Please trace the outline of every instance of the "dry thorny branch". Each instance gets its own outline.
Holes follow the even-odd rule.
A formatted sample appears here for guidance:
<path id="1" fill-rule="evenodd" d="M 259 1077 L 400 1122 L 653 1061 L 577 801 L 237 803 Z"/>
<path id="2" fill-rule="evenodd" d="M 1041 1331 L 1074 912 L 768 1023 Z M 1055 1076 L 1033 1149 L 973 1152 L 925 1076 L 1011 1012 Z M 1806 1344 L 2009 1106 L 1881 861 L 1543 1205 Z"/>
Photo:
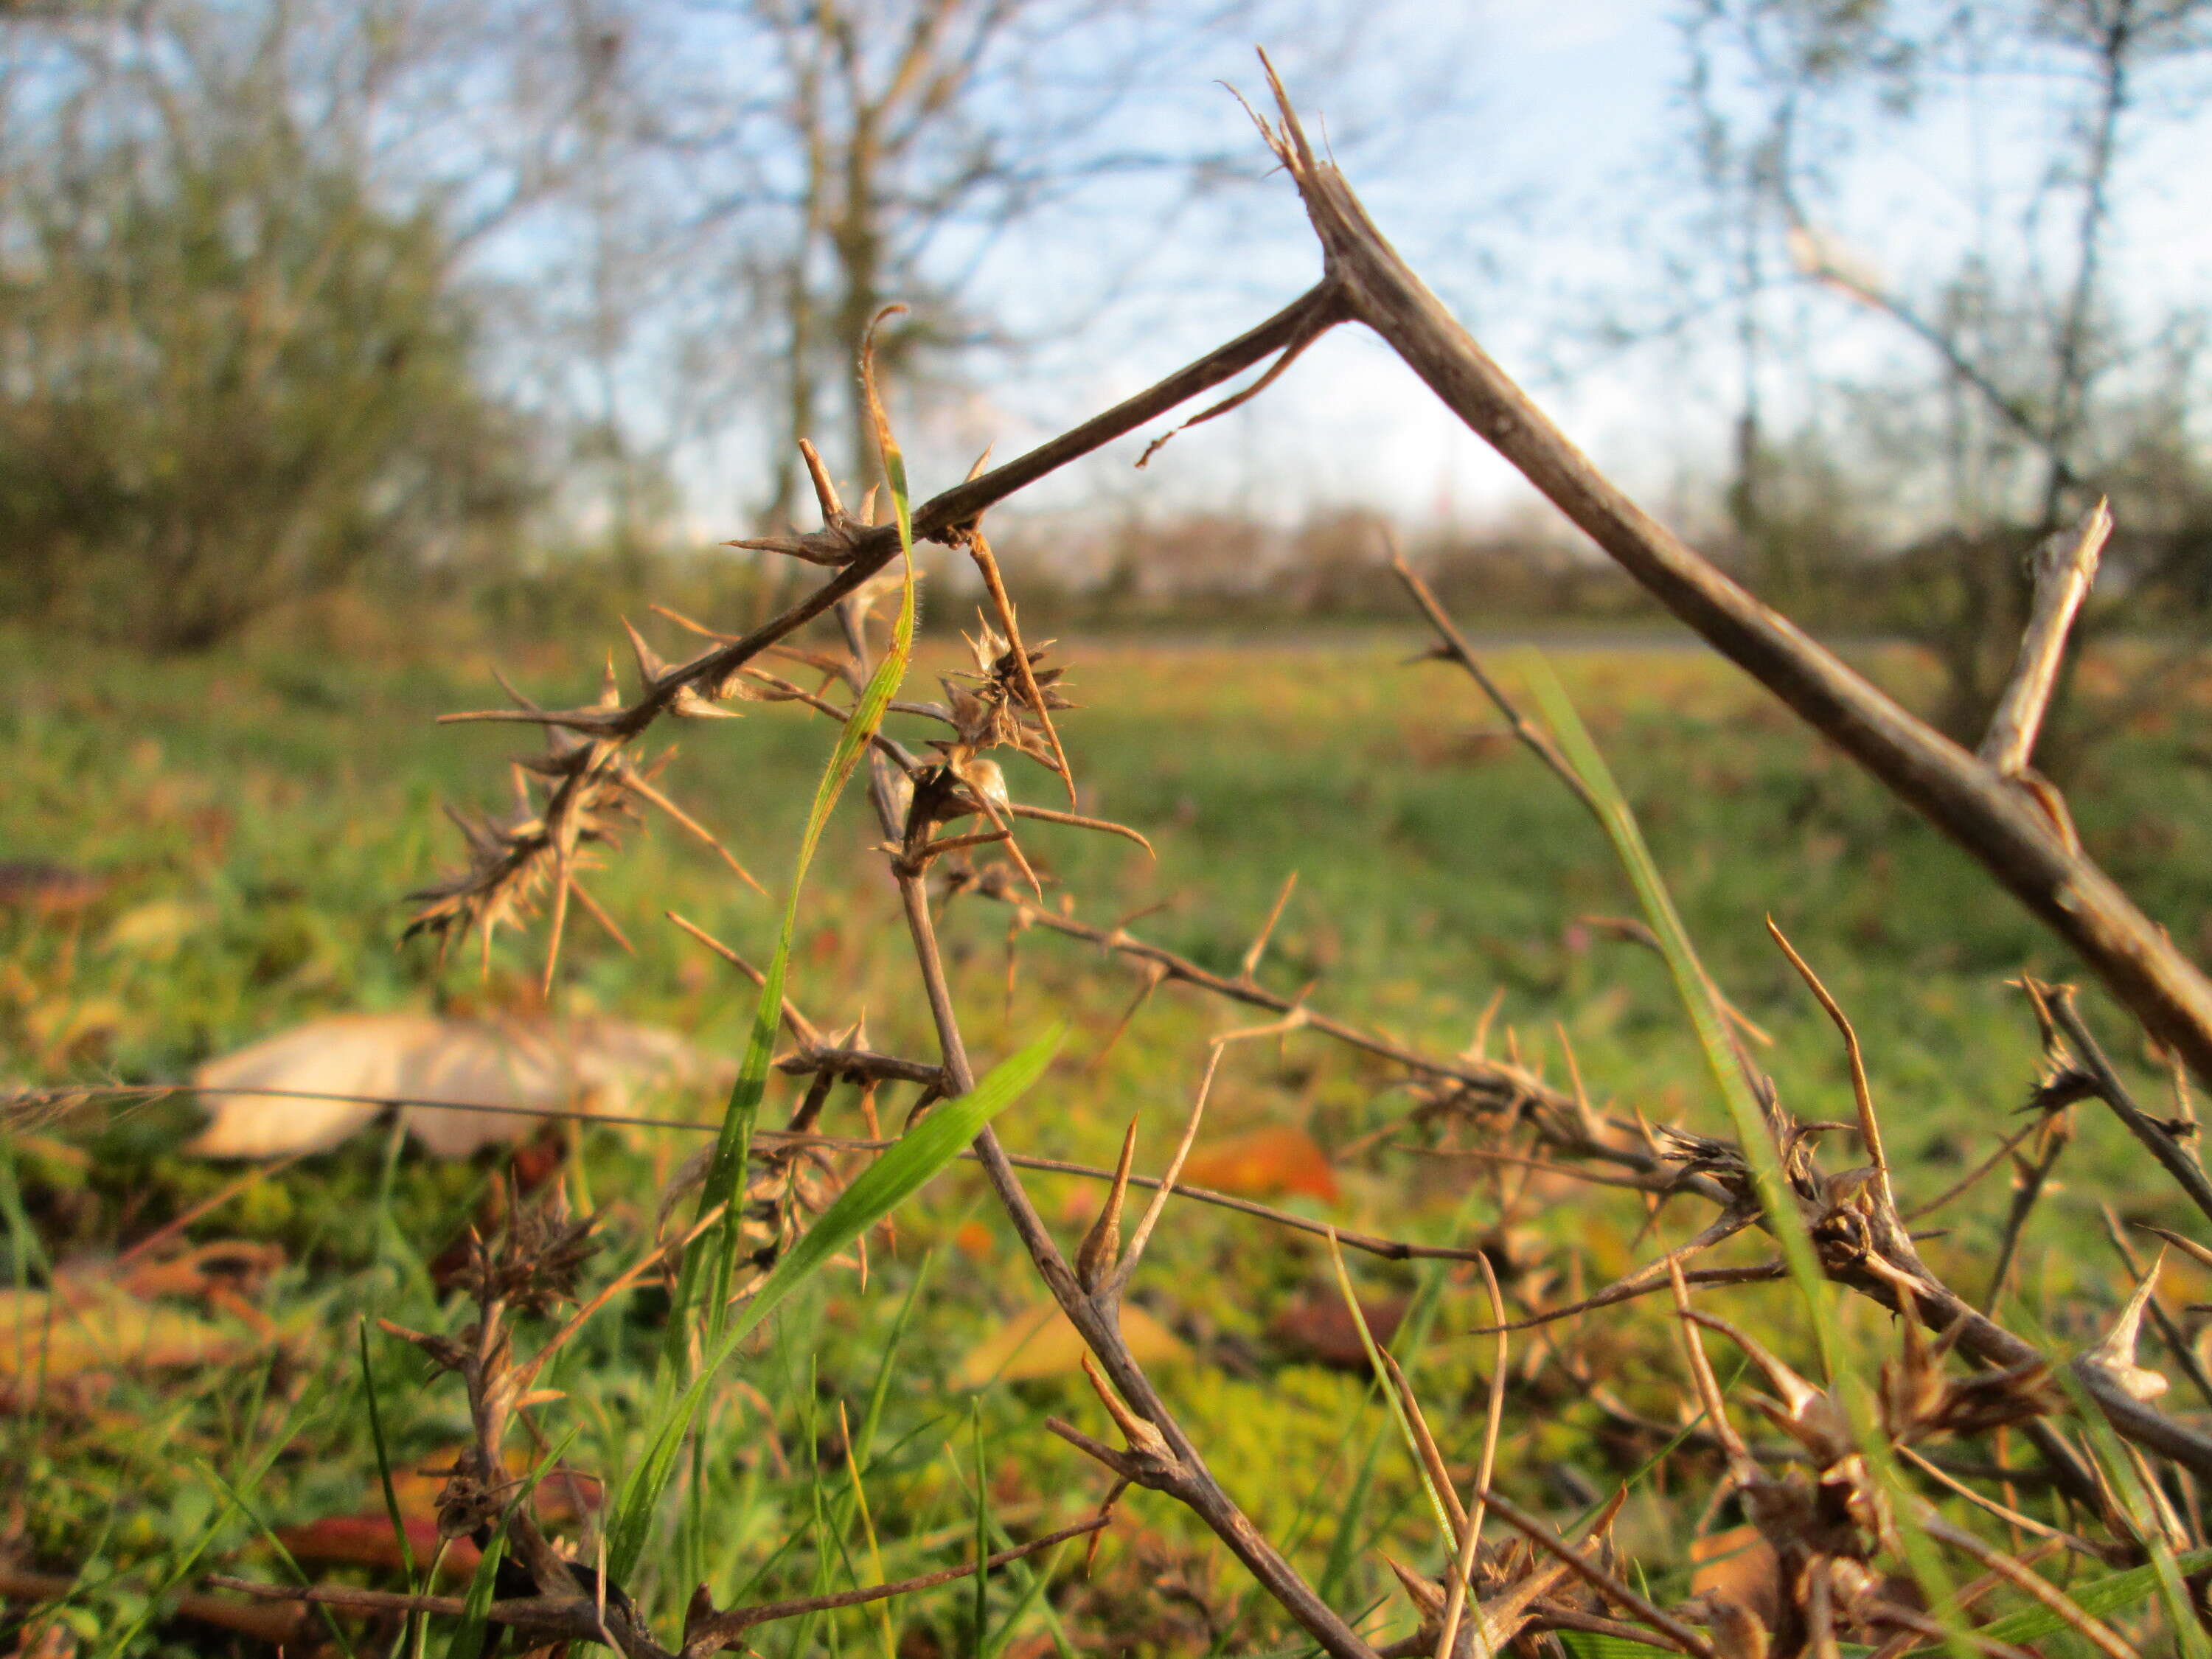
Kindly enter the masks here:
<path id="1" fill-rule="evenodd" d="M 937 1040 L 931 1058 L 874 1052 L 859 1028 L 833 1036 L 784 1000 L 785 1072 L 808 1079 L 798 1109 L 761 1147 L 742 1205 L 763 1267 L 779 1258 L 853 1165 L 885 1146 L 878 1096 L 911 1087 L 908 1126 L 977 1085 L 937 932 L 943 904 L 964 895 L 1006 906 L 1013 925 L 1092 945 L 1137 970 L 1137 1001 L 1172 983 L 1273 1017 L 1216 1041 L 1183 1131 L 1159 1176 L 1139 1176 L 1135 1126 L 1113 1171 L 1008 1153 L 986 1126 L 971 1149 L 1042 1282 L 1085 1343 L 1101 1433 L 1054 1419 L 1050 1429 L 1098 1463 L 1111 1484 L 1097 1516 L 989 1559 L 987 1568 L 1098 1528 L 1127 1486 L 1160 1492 L 1194 1512 L 1310 1639 L 1332 1656 L 1535 1654 L 1548 1632 L 1614 1636 L 1708 1659 L 1830 1658 L 1847 1639 L 1893 1656 L 1943 1639 L 2009 1657 L 2019 1644 L 1984 1628 L 1983 1600 L 2008 1587 L 2112 1659 L 2129 1659 L 2143 1638 L 2087 1610 L 2039 1565 L 2073 1554 L 2109 1568 L 2205 1547 L 2198 1492 L 2212 1477 L 2212 1432 L 2160 1405 L 2167 1381 L 2137 1350 L 2145 1311 L 2200 1381 L 2148 1268 L 2106 1337 L 2071 1356 L 2000 1321 L 2007 1270 L 2084 1102 L 2108 1107 L 2212 1223 L 2212 1192 L 2191 1150 L 2194 1125 L 2139 1106 L 2063 988 L 2027 983 L 2048 1062 L 2039 1083 L 2005 1247 L 1979 1304 L 1945 1285 L 1923 1258 L 1911 1222 L 1963 1188 L 1906 1211 L 1851 1021 L 1778 928 L 1773 939 L 1838 1030 L 1853 1089 L 1847 1121 L 1799 1115 L 1723 1021 L 1769 1147 L 1598 1104 L 1571 1067 L 1564 1087 L 1510 1053 L 1431 1054 L 1264 988 L 1255 975 L 1273 917 L 1232 976 L 1048 901 L 1015 822 L 1143 837 L 1120 825 L 1018 799 L 995 753 L 1007 749 L 1058 775 L 1074 807 L 1078 782 L 1053 714 L 1072 708 L 1045 642 L 1027 644 L 981 521 L 994 502 L 1273 356 L 1270 379 L 1329 326 L 1363 322 L 1676 614 L 1954 839 L 2073 946 L 2151 1038 L 2212 1077 L 2212 986 L 2082 854 L 2057 794 L 2030 766 L 2043 701 L 2110 521 L 2101 507 L 2038 568 L 2048 586 L 1999 725 L 1978 757 L 1947 743 L 1698 557 L 1604 480 L 1450 319 L 1376 230 L 1338 171 L 1315 154 L 1278 86 L 1279 122 L 1262 132 L 1300 191 L 1325 254 L 1320 283 L 1262 325 L 1070 433 L 917 507 L 913 532 L 970 554 L 992 606 L 942 702 L 890 705 L 942 730 L 923 752 L 871 732 L 869 794 Z M 1379 1650 L 1252 1521 L 1122 1338 L 1119 1310 L 1180 1176 L 1228 1042 L 1297 1032 L 1324 1036 L 1394 1067 L 1413 1103 L 1381 1147 L 1465 1158 L 1497 1194 L 1498 1222 L 1467 1249 L 1343 1239 L 1382 1255 L 1439 1256 L 1480 1267 L 1496 1343 L 1479 1465 L 1462 1497 L 1420 1399 L 1379 1349 L 1376 1367 L 1438 1514 L 1433 1567 L 1394 1566 L 1418 1620 L 1414 1635 Z M 846 721 L 881 665 L 868 625 L 902 544 L 870 501 L 853 515 L 809 447 L 823 527 L 745 543 L 835 573 L 787 612 L 742 635 L 691 627 L 706 648 L 672 665 L 631 629 L 637 686 L 627 702 L 613 667 L 596 702 L 455 716 L 542 725 L 546 753 L 516 768 L 517 809 L 503 821 L 464 819 L 469 866 L 426 894 L 415 927 L 452 940 L 547 906 L 550 987 L 571 898 L 612 927 L 578 878 L 643 805 L 720 845 L 664 793 L 640 747 L 659 719 L 729 715 L 731 702 L 793 702 Z M 514 1206 L 507 1231 L 471 1255 L 474 1322 L 455 1337 L 400 1331 L 465 1389 L 476 1434 L 440 1509 L 447 1534 L 509 1542 L 490 1621 L 644 1656 L 738 1647 L 754 1625 L 943 1583 L 974 1565 L 848 1595 L 722 1610 L 696 1597 L 677 1649 L 662 1647 L 620 1585 L 550 1542 L 501 1472 L 511 1425 L 543 1402 L 533 1383 L 586 1317 L 706 1235 L 714 1215 L 638 1263 L 522 1358 L 514 1322 L 574 1295 L 591 1231 L 553 1208 Z M 1640 1443 L 1692 1459 L 1757 1534 L 1755 1568 L 1679 1606 L 1656 1605 L 1611 1540 L 1620 1496 L 1562 1529 L 1492 1484 L 1510 1376 L 1507 1332 L 1540 1330 L 1521 1376 L 1554 1370 Z M 1676 1201 L 1705 1206 L 1699 1230 L 1610 1285 L 1543 1306 L 1550 1276 L 1521 1272 L 1510 1232 L 1539 1172 L 1637 1194 L 1650 1224 Z M 1817 1324 L 1834 1285 L 1894 1314 L 1895 1352 L 1871 1380 L 1839 1367 L 1816 1383 L 1691 1293 L 1786 1276 L 1799 1241 L 1818 1279 L 1802 1286 Z M 1685 1409 L 1673 1424 L 1639 1415 L 1590 1371 L 1572 1320 L 1662 1293 L 1678 1316 Z M 1434 656 L 1466 672 L 1522 742 L 1598 817 L 1610 811 L 1548 727 L 1521 711 L 1403 562 L 1398 572 L 1438 639 Z M 1096 1222 L 1070 1255 L 1032 1203 L 1022 1170 L 1082 1173 L 1110 1183 Z M 1741 1399 L 1775 1438 L 1755 1444 L 1735 1423 L 1705 1348 L 1708 1333 L 1723 1338 L 1764 1391 Z M 458 1600 L 257 1585 L 253 1594 L 427 1614 L 460 1614 Z M 817 1127 L 836 1088 L 852 1087 L 869 1138 L 837 1139 Z M 1773 1249 L 1747 1264 L 1693 1265 L 1727 1241 L 1765 1237 Z M 840 649 L 799 644 L 800 628 L 832 617 Z M 1942 1579 L 1947 1560 L 1981 1574 L 1953 1594 Z M 2212 1264 L 2205 1244 L 2162 1231 L 2172 1247 Z M 1194 1193 L 1328 1235 L 1305 1219 Z M 2194 1589 L 2167 1616 L 2200 1617 Z M 1128 1225 L 1129 1190 L 1153 1194 Z M 767 665 L 817 676 L 811 690 Z"/>

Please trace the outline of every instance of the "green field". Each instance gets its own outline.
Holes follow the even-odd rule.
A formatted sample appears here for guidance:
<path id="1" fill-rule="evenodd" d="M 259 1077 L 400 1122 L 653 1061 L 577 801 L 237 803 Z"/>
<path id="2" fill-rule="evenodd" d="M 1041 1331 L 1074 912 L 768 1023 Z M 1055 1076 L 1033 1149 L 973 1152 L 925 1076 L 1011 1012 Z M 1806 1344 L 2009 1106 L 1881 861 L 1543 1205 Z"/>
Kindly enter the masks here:
<path id="1" fill-rule="evenodd" d="M 1259 978 L 1324 1012 L 1449 1054 L 1501 996 L 1489 1043 L 1565 1079 L 1568 1051 L 1600 1107 L 1720 1135 L 1727 1121 L 1658 957 L 1579 921 L 1635 908 L 1602 835 L 1451 671 L 1406 662 L 1411 635 L 1297 646 L 1065 644 L 1077 709 L 1061 719 L 1085 808 L 1143 830 L 1157 849 L 1039 823 L 1023 843 L 1073 908 L 1231 974 L 1288 874 L 1299 878 Z M 599 659 L 586 645 L 417 659 L 277 650 L 167 663 L 0 635 L 0 860 L 52 861 L 106 878 L 105 894 L 74 913 L 0 912 L 0 1086 L 179 1079 L 202 1060 L 320 1014 L 526 1008 L 543 936 L 505 935 L 491 971 L 398 940 L 406 894 L 456 861 L 441 803 L 498 806 L 526 728 L 436 726 L 436 713 L 499 704 L 493 661 L 548 706 L 589 701 Z M 2035 1073 L 2037 1036 L 2014 976 L 2070 977 L 2066 955 L 1965 860 L 1711 658 L 1674 648 L 1560 648 L 1552 659 L 1627 790 L 1690 928 L 1725 993 L 1774 1040 L 1762 1060 L 1801 1116 L 1850 1115 L 1835 1034 L 1765 934 L 1771 914 L 1856 1018 L 1907 1200 L 1932 1198 L 2011 1134 Z M 116 1374 L 73 1395 L 15 1376 L 0 1428 L 0 1560 L 75 1579 L 69 1612 L 96 1653 L 187 1574 L 288 1575 L 268 1532 L 382 1509 L 354 1329 L 363 1313 L 431 1330 L 455 1323 L 425 1270 L 501 1179 L 501 1156 L 440 1164 L 377 1130 L 248 1185 L 189 1231 L 282 1249 L 252 1309 L 269 1333 L 232 1363 Z M 671 1630 L 695 1582 L 718 1601 L 869 1583 L 966 1559 L 980 1524 L 1018 1539 L 1081 1516 L 1107 1481 L 1041 1425 L 1052 1413 L 1103 1435 L 1100 1407 L 1074 1373 L 964 1388 L 963 1366 L 1042 1294 L 976 1171 L 952 1168 L 871 1243 L 866 1282 L 838 1267 L 784 1312 L 729 1379 L 634 1593 Z M 1413 1628 L 1382 1555 L 1437 1565 L 1412 1469 L 1364 1375 L 1320 1363 L 1310 1328 L 1334 1293 L 1327 1255 L 1308 1236 L 1178 1204 L 1132 1296 L 1181 1346 L 1158 1374 L 1226 1486 L 1307 1571 L 1384 1639 Z M 744 860 L 773 901 L 662 822 L 608 857 L 591 888 L 636 948 L 573 921 L 556 1005 L 665 1026 L 734 1058 L 753 1012 L 751 988 L 660 919 L 672 908 L 765 961 L 806 804 L 836 728 L 788 704 L 686 726 L 662 784 Z M 1395 1068 L 1303 1033 L 1229 1049 L 1200 1146 L 1294 1126 L 1334 1157 L 1334 1200 L 1294 1190 L 1268 1201 L 1348 1228 L 1430 1243 L 1484 1241 L 1528 1307 L 1571 1300 L 1704 1220 L 1551 1176 L 1500 1234 L 1496 1173 L 1395 1150 L 1411 1102 Z M 1164 1164 L 1213 1036 L 1261 1017 L 1169 986 L 1109 1042 L 1143 981 L 1126 964 L 1034 929 L 1011 944 L 1003 907 L 963 896 L 943 921 L 963 1022 L 980 1067 L 1065 1018 L 1071 1034 L 1049 1077 L 1000 1123 L 1011 1150 L 1107 1164 L 1134 1116 L 1141 1170 Z M 758 1632 L 761 1652 L 970 1653 L 1270 1651 L 1296 1634 L 1184 1512 L 1136 1492 L 1084 1579 L 1071 1545 L 1046 1590 L 1020 1565 L 971 1585 Z M 236 1181 L 240 1169 L 181 1156 L 198 1108 L 89 1104 L 13 1137 L 8 1231 L 19 1286 L 101 1262 Z M 1571 1381 L 1594 1367 L 1636 1411 L 1673 1422 L 1681 1368 L 1656 1304 L 1518 1341 L 1500 1486 L 1562 1520 L 1649 1455 Z M 2212 770 L 2192 701 L 2102 744 L 2069 785 L 2085 844 L 2190 948 L 2212 946 Z M 830 1030 L 864 1017 L 877 1049 L 933 1059 L 927 1008 L 855 790 L 809 878 L 793 960 L 792 999 Z M 2179 1226 L 2185 1206 L 2105 1115 L 2084 1115 L 2064 1180 L 2037 1212 L 2015 1296 L 2048 1329 L 2087 1338 L 2125 1293 L 2097 1205 Z M 616 1479 L 636 1459 L 665 1294 L 645 1287 L 564 1355 L 538 1422 L 567 1466 Z M 1357 1260 L 1363 1295 L 1428 1310 L 1399 1341 L 1455 1469 L 1472 1463 L 1490 1348 L 1478 1278 Z M 665 1175 L 697 1136 L 592 1127 L 567 1172 L 572 1196 L 603 1217 L 594 1285 L 645 1248 Z M 426 1468 L 466 1434 L 459 1388 L 381 1335 L 369 1347 L 394 1467 Z M 1638 1483 L 1620 1535 L 1662 1591 L 1681 1592 L 1692 1524 L 1664 1469 Z M 1930 1263 L 1978 1295 L 2007 1212 L 2002 1170 L 1942 1213 Z M 859 1508 L 839 1411 L 861 1418 L 911 1293 Z M 1095 1183 L 1036 1174 L 1030 1189 L 1071 1251 L 1099 1201 Z M 1791 1345 L 1784 1292 L 1731 1291 L 1730 1311 Z M 245 1639 L 171 1619 L 143 1638 L 208 1652 Z M 711 1123 L 720 1102 L 701 1092 L 653 1109 Z M 1054 779 L 1022 767 L 1016 797 L 1061 805 Z M 2134 1042 L 2114 1043 L 2155 1101 L 2166 1087 Z M 822 1127 L 863 1133 L 842 1090 Z M 776 1080 L 763 1121 L 781 1121 L 797 1086 Z M 375 1568 L 314 1567 L 317 1575 L 396 1584 Z M 1860 1307 L 1851 1329 L 1886 1344 L 1883 1322 Z M 1909 660 L 1868 665 L 1911 690 Z M 2177 1270 L 2168 1301 L 2203 1299 Z"/>

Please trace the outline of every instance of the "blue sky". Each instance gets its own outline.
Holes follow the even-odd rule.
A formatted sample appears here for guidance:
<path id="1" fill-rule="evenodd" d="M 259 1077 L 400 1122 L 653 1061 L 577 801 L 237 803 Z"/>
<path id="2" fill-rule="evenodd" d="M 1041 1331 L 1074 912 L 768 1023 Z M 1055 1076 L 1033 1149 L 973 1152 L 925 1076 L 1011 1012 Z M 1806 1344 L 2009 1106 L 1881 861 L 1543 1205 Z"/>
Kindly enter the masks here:
<path id="1" fill-rule="evenodd" d="M 1362 134 L 1344 150 L 1346 167 L 1383 228 L 1496 356 L 1594 456 L 1663 514 L 1680 509 L 1714 474 L 1736 405 L 1737 368 L 1724 325 L 1627 348 L 1600 339 L 1603 323 L 1656 317 L 1679 299 L 1662 256 L 1685 254 L 1680 219 L 1693 191 L 1678 97 L 1686 63 L 1672 0 L 1476 0 L 1443 8 L 1375 2 L 1354 70 L 1342 70 L 1308 40 L 1272 40 L 1309 125 Z M 975 391 L 908 407 L 923 485 L 992 442 L 1002 458 L 1097 410 L 1265 316 L 1312 281 L 1318 261 L 1288 182 L 1256 168 L 1187 213 L 1164 255 L 1139 258 L 1157 235 L 1158 196 L 1135 184 L 972 251 L 975 297 L 1039 342 L 1024 356 L 980 359 Z M 1446 414 L 1376 341 L 1345 328 L 1322 343 L 1255 404 L 1176 439 L 1141 476 L 1130 471 L 1141 436 L 1035 493 L 1042 507 L 1218 506 L 1294 519 L 1314 506 L 1351 501 L 1389 505 L 1407 518 L 1491 519 L 1527 496 L 1510 471 Z M 2063 114 L 2063 85 L 2030 76 L 1946 101 L 1906 126 L 1868 119 L 1838 167 L 1833 196 L 1815 204 L 1838 247 L 1910 290 L 1954 270 L 1978 223 L 1999 248 L 2019 244 L 2014 216 Z M 2123 299 L 2147 313 L 2197 302 L 2212 276 L 2203 102 L 2173 102 L 2185 80 L 2169 77 L 2150 141 L 2126 158 L 2113 253 Z M 1169 65 L 1115 119 L 1150 141 L 1223 146 L 1265 159 L 1222 80 L 1255 95 L 1264 83 L 1246 45 L 1227 41 L 1202 58 Z M 1830 374 L 1876 383 L 1926 374 L 1929 359 L 1891 325 L 1826 293 L 1802 287 L 1778 303 L 1774 326 Z M 1066 300 L 1111 269 L 1130 276 L 1111 307 L 1066 327 Z M 723 501 L 757 500 L 738 459 L 696 504 L 704 526 Z M 1769 391 L 1781 421 L 1803 412 L 1784 378 Z M 2212 83 L 2212 64 L 2183 71 Z"/>

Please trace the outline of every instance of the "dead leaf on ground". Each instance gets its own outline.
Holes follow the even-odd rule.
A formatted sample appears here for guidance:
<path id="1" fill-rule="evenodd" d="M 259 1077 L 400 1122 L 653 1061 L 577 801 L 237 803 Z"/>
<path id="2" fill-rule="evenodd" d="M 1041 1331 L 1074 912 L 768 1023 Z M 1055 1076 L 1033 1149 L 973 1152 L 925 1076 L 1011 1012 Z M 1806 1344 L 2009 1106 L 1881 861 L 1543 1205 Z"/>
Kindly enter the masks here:
<path id="1" fill-rule="evenodd" d="M 338 1016 L 310 1022 L 201 1066 L 193 1079 L 212 1116 L 186 1151 L 209 1158 L 264 1158 L 328 1150 L 370 1123 L 392 1098 L 627 1116 L 641 1097 L 655 1091 L 718 1083 L 729 1068 L 672 1031 L 596 1018 L 558 1024 L 516 1020 L 462 1020 L 415 1014 Z M 526 1138 L 540 1120 L 511 1112 L 459 1110 L 411 1105 L 400 1109 L 408 1133 L 440 1158 L 465 1158 L 483 1146 Z M 366 1102 L 300 1098 L 301 1094 L 369 1097 Z"/>
<path id="2" fill-rule="evenodd" d="M 386 1510 L 380 1480 L 373 1483 L 359 1510 L 277 1529 L 276 1536 L 297 1560 L 311 1565 L 349 1565 L 397 1571 L 407 1565 Z M 437 1499 L 460 1452 L 459 1448 L 405 1462 L 392 1470 L 393 1492 L 417 1568 L 424 1567 L 438 1553 Z M 599 1509 L 603 1492 L 596 1479 L 574 1470 L 558 1468 L 544 1475 L 534 1492 L 534 1512 L 543 1526 L 557 1530 Z M 474 1570 L 480 1553 L 471 1540 L 462 1536 L 447 1547 L 441 1578 L 465 1577 Z M 517 1456 L 509 1458 L 509 1474 L 520 1480 L 530 1473 L 531 1459 Z"/>
<path id="3" fill-rule="evenodd" d="M 1055 1303 L 1036 1304 L 1013 1316 L 964 1357 L 953 1375 L 956 1387 L 980 1389 L 995 1381 L 1018 1382 L 1078 1373 L 1086 1348 L 1083 1340 Z M 1144 1308 L 1128 1304 L 1120 1312 L 1121 1330 L 1129 1351 L 1139 1364 L 1175 1363 L 1189 1358 L 1188 1347 Z"/>
<path id="4" fill-rule="evenodd" d="M 1370 1366 L 1356 1325 L 1340 1295 L 1332 1291 L 1313 1293 L 1298 1300 L 1278 1316 L 1270 1328 L 1272 1334 L 1296 1355 L 1333 1367 L 1365 1372 Z M 1378 1345 L 1387 1346 L 1395 1335 L 1410 1305 L 1408 1297 L 1398 1296 L 1370 1301 L 1362 1299 L 1361 1309 L 1371 1335 Z"/>
<path id="5" fill-rule="evenodd" d="M 71 1383 L 95 1376 L 206 1366 L 242 1360 L 264 1349 L 270 1334 L 234 1316 L 219 1319 L 137 1297 L 117 1285 L 83 1285 L 56 1292 L 30 1290 L 0 1291 L 0 1393 L 14 1394 L 21 1386 Z"/>
<path id="6" fill-rule="evenodd" d="M 85 909 L 106 896 L 113 884 L 111 877 L 71 867 L 33 860 L 0 861 L 0 908 L 15 908 L 39 916 L 66 915 Z"/>
<path id="7" fill-rule="evenodd" d="M 173 897 L 151 900 L 126 910 L 108 927 L 102 939 L 106 949 L 160 962 L 173 957 L 186 940 L 216 926 L 219 917 L 212 906 Z"/>
<path id="8" fill-rule="evenodd" d="M 1290 1125 L 1270 1125 L 1195 1148 L 1185 1164 L 1182 1182 L 1244 1197 L 1264 1198 L 1293 1193 L 1331 1203 L 1339 1198 L 1339 1186 L 1327 1154 L 1303 1128 Z"/>

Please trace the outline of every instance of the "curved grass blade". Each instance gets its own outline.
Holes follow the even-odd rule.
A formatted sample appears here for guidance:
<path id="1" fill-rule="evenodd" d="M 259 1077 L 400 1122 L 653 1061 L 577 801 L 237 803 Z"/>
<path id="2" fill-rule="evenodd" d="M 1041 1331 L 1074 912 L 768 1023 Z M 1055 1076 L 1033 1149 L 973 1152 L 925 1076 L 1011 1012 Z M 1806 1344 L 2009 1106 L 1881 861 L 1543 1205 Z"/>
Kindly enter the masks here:
<path id="1" fill-rule="evenodd" d="M 386 1508 L 404 1564 L 406 1583 L 410 1593 L 420 1593 L 425 1587 L 419 1577 L 416 1555 L 404 1524 L 392 1474 L 388 1449 L 371 1362 L 365 1318 L 356 1327 L 367 1412 Z"/>
<path id="2" fill-rule="evenodd" d="M 1832 1291 L 1816 1258 L 1805 1219 L 1784 1177 L 1778 1149 L 1729 1031 L 1717 988 L 1704 968 L 1629 804 L 1546 658 L 1534 650 L 1526 653 L 1529 683 L 1562 753 L 1579 780 L 1639 899 L 1751 1169 L 1760 1202 L 1808 1315 L 1824 1375 L 1844 1409 L 1870 1471 L 1904 1512 L 1906 1488 L 1887 1439 L 1876 1425 L 1871 1391 L 1842 1339 Z M 1942 1560 L 1921 1529 L 1908 1523 L 1898 1528 L 1901 1553 L 1932 1607 L 1950 1609 L 1952 1585 Z M 1941 1611 L 1955 1659 L 1973 1659 L 1954 1613 Z"/>
<path id="3" fill-rule="evenodd" d="M 776 945 L 764 976 L 746 1048 L 698 1201 L 697 1216 L 703 1218 L 718 1205 L 727 1205 L 713 1247 L 701 1253 L 710 1265 L 712 1287 L 707 1290 L 707 1343 L 711 1347 L 721 1334 L 743 1243 L 742 1203 L 750 1139 L 765 1086 L 781 1009 L 783 990 L 803 884 L 835 803 L 878 730 L 911 661 L 915 622 L 915 587 L 909 493 L 903 461 L 883 411 L 873 374 L 872 341 L 863 357 L 863 379 L 883 457 L 900 539 L 902 574 L 901 603 L 889 647 L 849 714 L 817 788 L 805 829 Z M 700 1271 L 689 1252 L 679 1276 L 664 1358 L 664 1375 L 672 1376 L 690 1336 L 691 1311 L 702 1292 Z"/>
<path id="4" fill-rule="evenodd" d="M 770 1313 L 831 1260 L 951 1164 L 997 1114 L 1018 1098 L 1041 1077 L 1063 1039 L 1065 1027 L 1057 1026 L 989 1072 L 968 1095 L 941 1103 L 843 1191 L 776 1265 L 726 1328 L 691 1382 L 663 1413 L 643 1456 L 626 1478 L 607 1526 L 609 1573 L 619 1581 L 629 1577 L 642 1553 L 656 1508 L 672 1474 L 676 1459 L 713 1377 Z"/>

